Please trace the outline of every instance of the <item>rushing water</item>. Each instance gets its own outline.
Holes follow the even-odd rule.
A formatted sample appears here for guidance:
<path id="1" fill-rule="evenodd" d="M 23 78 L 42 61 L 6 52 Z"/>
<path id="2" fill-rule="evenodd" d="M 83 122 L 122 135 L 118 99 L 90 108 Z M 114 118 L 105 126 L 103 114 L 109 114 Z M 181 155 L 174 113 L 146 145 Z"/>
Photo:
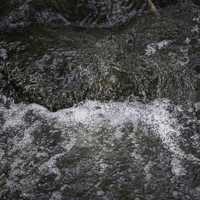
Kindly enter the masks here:
<path id="1" fill-rule="evenodd" d="M 105 1 L 61 1 L 7 1 L 5 5 L 0 7 L 0 27 L 3 33 L 0 37 L 0 93 L 7 96 L 0 96 L 0 200 L 7 200 L 159 200 L 200 200 L 200 117 L 199 90 L 200 86 L 199 67 L 199 32 L 200 18 L 199 7 L 191 2 L 176 5 L 177 1 L 157 1 L 156 7 L 166 7 L 160 11 L 160 18 L 146 14 L 140 17 L 125 30 L 95 30 L 88 29 L 123 25 L 147 8 L 146 1 L 113 0 Z M 83 31 L 67 27 L 69 25 L 90 28 Z M 171 8 L 165 6 L 175 3 Z M 13 97 L 13 101 L 6 97 Z"/>
<path id="2" fill-rule="evenodd" d="M 36 104 L 24 105 L 26 104 L 12 104 L 9 109 L 0 108 L 5 120 L 2 130 L 6 130 L 9 128 L 26 127 L 27 125 L 25 119 L 27 113 L 32 112 L 48 121 L 55 120 L 55 123 L 63 124 L 59 126 L 71 127 L 75 127 L 79 129 L 88 129 L 90 135 L 76 135 L 75 133 L 72 135 L 73 141 L 78 139 L 75 137 L 84 137 L 85 141 L 94 132 L 103 127 L 114 130 L 113 137 L 120 138 L 124 134 L 120 132 L 120 129 L 128 123 L 133 124 L 135 130 L 139 127 L 145 129 L 150 129 L 154 137 L 159 137 L 166 148 L 176 157 L 180 159 L 186 159 L 199 162 L 199 159 L 190 154 L 188 155 L 181 150 L 178 144 L 181 137 L 181 131 L 180 131 L 182 124 L 179 124 L 174 114 L 169 113 L 170 107 L 175 107 L 170 104 L 168 100 L 156 100 L 146 105 L 140 102 L 115 102 L 103 103 L 96 101 L 86 101 L 85 103 L 66 109 L 60 110 L 56 112 L 49 112 L 46 108 Z M 32 140 L 27 141 L 27 137 L 30 139 L 31 130 L 37 128 L 37 122 L 32 124 L 28 129 L 24 134 L 24 139 L 20 143 L 25 145 Z M 174 112 L 180 111 L 180 108 L 175 108 Z"/>
<path id="3" fill-rule="evenodd" d="M 127 162 L 132 163 L 130 167 L 126 168 L 127 172 L 133 168 L 135 163 L 143 169 L 147 183 L 153 181 L 151 171 L 154 162 L 159 162 L 155 165 L 161 165 L 163 159 L 170 159 L 171 171 L 175 177 L 182 177 L 186 176 L 188 172 L 184 165 L 184 161 L 199 166 L 200 161 L 196 154 L 186 152 L 182 143 L 184 136 L 184 125 L 193 119 L 188 116 L 186 121 L 180 123 L 181 113 L 185 112 L 178 106 L 173 105 L 167 100 L 160 99 L 147 104 L 139 102 L 113 102 L 103 103 L 96 101 L 87 101 L 71 108 L 60 110 L 56 112 L 50 112 L 45 107 L 35 104 L 16 104 L 12 103 L 7 107 L 2 103 L 0 108 L 1 120 L 1 133 L 2 139 L 6 136 L 6 143 L 1 145 L 1 163 L 3 167 L 6 163 L 10 165 L 9 175 L 6 180 L 6 188 L 12 193 L 20 190 L 24 196 L 34 199 L 35 197 L 31 188 L 35 188 L 41 178 L 45 174 L 54 174 L 55 181 L 59 181 L 61 185 L 55 190 L 61 195 L 62 191 L 61 186 L 65 185 L 64 179 L 69 176 L 65 174 L 67 169 L 70 173 L 83 165 L 91 173 L 98 168 L 98 176 L 103 177 L 109 175 L 109 170 L 112 165 L 114 171 L 120 168 L 114 164 L 124 154 L 128 154 L 126 159 L 120 162 L 123 166 Z M 69 156 L 74 154 L 79 148 L 82 152 L 69 160 L 65 163 Z M 156 148 L 155 155 L 148 155 L 152 148 Z M 85 177 L 85 188 L 91 182 Z M 99 183 L 92 190 L 100 189 L 101 179 Z M 153 161 L 156 154 L 160 161 Z M 194 138 L 198 139 L 198 132 L 194 133 Z M 145 145 L 148 151 L 142 151 Z M 68 194 L 71 199 L 72 189 Z M 118 156 L 116 148 L 120 151 Z M 26 186 L 29 181 L 30 187 Z M 43 190 L 37 189 L 38 193 Z M 74 163 L 72 168 L 70 162 Z M 94 174 L 92 179 L 96 179 Z M 124 176 L 119 175 L 119 179 Z M 19 175 L 22 178 L 18 179 Z M 80 175 L 74 175 L 75 177 Z M 80 196 L 80 199 L 84 198 Z"/>

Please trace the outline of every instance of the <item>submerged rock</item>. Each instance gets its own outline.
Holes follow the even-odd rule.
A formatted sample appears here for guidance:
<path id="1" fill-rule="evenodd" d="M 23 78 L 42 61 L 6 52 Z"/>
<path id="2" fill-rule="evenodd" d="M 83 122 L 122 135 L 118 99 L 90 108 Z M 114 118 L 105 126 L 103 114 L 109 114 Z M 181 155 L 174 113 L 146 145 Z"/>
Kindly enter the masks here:
<path id="1" fill-rule="evenodd" d="M 200 100 L 200 78 L 198 70 L 199 64 L 199 52 L 200 47 L 199 36 L 199 7 L 190 4 L 181 6 L 177 5 L 163 9 L 159 19 L 150 15 L 141 16 L 135 23 L 124 29 L 110 31 L 102 30 L 91 30 L 91 31 L 66 28 L 59 28 L 53 29 L 49 27 L 34 26 L 19 33 L 1 34 L 0 48 L 6 50 L 6 59 L 0 58 L 0 74 L 2 78 L 0 80 L 0 91 L 7 96 L 11 96 L 18 102 L 22 101 L 39 103 L 46 106 L 51 110 L 55 110 L 71 106 L 86 99 L 96 99 L 104 101 L 113 100 L 122 100 L 138 98 L 147 101 L 157 98 L 168 98 L 179 104 L 198 101 Z"/>
<path id="2" fill-rule="evenodd" d="M 148 9 L 148 4 L 146 0 L 81 0 L 44 0 L 46 1 L 38 0 L 22 0 L 18 1 L 12 0 L 8 1 L 4 0 L 0 8 L 0 30 L 8 32 L 15 30 L 22 30 L 23 28 L 35 23 L 52 25 L 55 26 L 63 25 L 67 26 L 70 25 L 78 27 L 93 28 L 99 27 L 100 28 L 111 28 L 114 26 L 118 26 L 126 24 L 131 20 L 143 12 Z M 158 7 L 163 7 L 168 5 L 177 3 L 177 0 L 173 0 L 167 1 L 160 0 L 155 2 Z"/>
<path id="3" fill-rule="evenodd" d="M 124 0 L 119 1 L 113 0 L 100 1 L 90 0 L 79 0 L 75 1 L 57 0 L 49 0 L 43 1 L 39 0 L 29 1 L 23 0 L 25 1 L 4 1 L 4 5 L 0 7 L 0 11 L 2 11 L 1 18 L 1 23 L 0 30 L 11 31 L 15 29 L 19 29 L 28 26 L 33 23 L 39 23 L 55 25 L 61 24 L 64 25 L 70 25 L 82 27 L 111 27 L 114 25 L 118 24 L 118 25 L 126 23 L 134 16 L 144 7 L 145 1 L 141 1 L 135 0 L 134 1 Z"/>
<path id="4" fill-rule="evenodd" d="M 0 97 L 0 200 L 7 200 L 161 200 L 200 200 L 200 122 L 199 113 L 200 91 L 199 60 L 200 40 L 199 36 L 200 16 L 199 7 L 190 1 L 176 5 L 176 1 L 157 0 L 155 5 L 166 8 L 160 10 L 160 17 L 158 18 L 147 13 L 137 18 L 134 23 L 127 26 L 111 30 L 93 29 L 78 29 L 77 26 L 97 27 L 119 25 L 127 22 L 129 13 L 135 13 L 135 7 L 130 7 L 128 14 L 121 11 L 138 2 L 138 14 L 143 1 L 39 1 L 23 0 L 18 1 L 10 0 L 0 5 L 0 94 L 7 95 Z M 78 16 L 72 12 L 77 12 L 77 3 L 81 3 L 82 7 L 78 7 L 81 11 Z M 108 6 L 113 4 L 121 6 L 115 9 Z M 95 13 L 87 18 L 88 10 Z M 174 4 L 170 7 L 165 7 L 169 2 Z M 85 9 L 84 2 L 89 2 Z M 76 28 L 69 27 L 72 23 Z M 73 13 L 68 14 L 68 10 Z"/>

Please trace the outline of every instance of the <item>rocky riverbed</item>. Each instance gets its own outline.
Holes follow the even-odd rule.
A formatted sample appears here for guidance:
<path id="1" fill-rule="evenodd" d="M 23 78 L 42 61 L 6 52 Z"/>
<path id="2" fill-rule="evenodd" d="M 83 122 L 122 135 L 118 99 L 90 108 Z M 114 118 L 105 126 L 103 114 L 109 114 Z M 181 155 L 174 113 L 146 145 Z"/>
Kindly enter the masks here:
<path id="1" fill-rule="evenodd" d="M 154 2 L 159 15 L 150 12 L 146 1 L 104 1 L 75 1 L 77 5 L 70 1 L 16 1 L 12 0 L 0 5 L 0 163 L 0 199 L 5 200 L 142 200 L 200 200 L 200 33 L 200 9 L 198 1 L 167 1 L 163 0 Z"/>

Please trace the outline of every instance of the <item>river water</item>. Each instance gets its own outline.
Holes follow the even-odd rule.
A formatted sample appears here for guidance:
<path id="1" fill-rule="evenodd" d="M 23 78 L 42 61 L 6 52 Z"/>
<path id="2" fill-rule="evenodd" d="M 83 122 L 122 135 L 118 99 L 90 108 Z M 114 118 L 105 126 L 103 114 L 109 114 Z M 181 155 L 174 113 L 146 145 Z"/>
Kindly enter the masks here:
<path id="1" fill-rule="evenodd" d="M 71 1 L 63 3 L 65 1 L 48 1 L 48 4 L 38 1 L 6 1 L 4 6 L 0 6 L 0 46 L 0 200 L 6 200 L 181 200 L 200 200 L 200 87 L 199 52 L 200 9 L 195 2 L 187 1 L 180 3 L 161 1 L 155 4 L 158 9 L 159 16 L 152 15 L 148 10 L 147 3 L 140 1 L 117 1 L 89 1 L 89 7 L 84 7 L 83 1 L 76 1 L 82 4 L 77 11 Z M 73 13 L 69 19 L 69 13 Z"/>

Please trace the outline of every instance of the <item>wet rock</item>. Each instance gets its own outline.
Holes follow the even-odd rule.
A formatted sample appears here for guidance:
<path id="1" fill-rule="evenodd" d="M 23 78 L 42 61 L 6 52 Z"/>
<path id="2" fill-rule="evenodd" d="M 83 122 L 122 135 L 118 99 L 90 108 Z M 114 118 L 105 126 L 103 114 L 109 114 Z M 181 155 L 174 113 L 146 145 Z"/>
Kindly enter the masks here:
<path id="1" fill-rule="evenodd" d="M 197 117 L 200 121 L 200 102 L 196 103 L 195 104 L 195 108 Z"/>
<path id="2" fill-rule="evenodd" d="M 96 27 L 111 28 L 114 26 L 118 26 L 126 24 L 132 19 L 139 15 L 148 8 L 146 0 L 122 0 L 118 1 L 114 0 L 102 0 L 98 1 L 84 0 L 71 1 L 59 0 L 49 0 L 45 1 L 37 0 L 28 0 L 16 1 L 12 0 L 10 1 L 3 1 L 3 2 L 0 8 L 1 13 L 0 18 L 1 25 L 0 26 L 0 30 L 8 32 L 13 31 L 19 30 L 23 31 L 22 29 L 36 23 L 40 23 L 48 25 L 57 26 L 61 25 L 66 26 L 70 25 L 78 27 L 92 28 Z M 177 1 L 166 1 L 160 0 L 156 2 L 157 6 L 164 7 L 173 4 L 177 3 Z"/>
<path id="3" fill-rule="evenodd" d="M 197 5 L 200 5 L 200 2 L 197 0 L 192 0 L 193 3 Z"/>
<path id="4" fill-rule="evenodd" d="M 176 1 L 156 1 L 156 6 L 161 6 L 160 19 L 147 13 L 137 18 L 134 23 L 116 30 L 88 30 L 68 27 L 74 22 L 73 26 L 101 27 L 117 25 L 127 23 L 129 13 L 122 13 L 135 1 L 111 1 L 115 5 L 120 5 L 120 8 L 109 8 L 110 1 L 93 1 L 84 7 L 86 1 L 55 1 L 38 1 L 5 1 L 0 6 L 1 15 L 0 24 L 0 93 L 12 98 L 0 97 L 0 199 L 5 200 L 50 200 L 98 200 L 102 199 L 153 200 L 164 199 L 199 200 L 200 132 L 199 109 L 198 103 L 200 99 L 200 79 L 198 71 L 199 55 L 199 33 L 200 17 L 199 8 L 189 1 L 176 5 Z M 131 7 L 129 11 L 139 12 L 143 5 L 140 1 L 137 7 Z M 77 11 L 77 5 L 72 3 L 82 3 Z M 91 13 L 95 14 L 88 18 L 86 14 Z M 174 4 L 169 8 L 167 2 Z M 72 13 L 68 14 L 69 8 L 68 4 Z"/>
<path id="5" fill-rule="evenodd" d="M 132 25 L 125 30 L 118 33 L 114 31 L 110 32 L 104 30 L 94 31 L 82 31 L 71 29 L 54 29 L 35 25 L 25 31 L 19 33 L 1 34 L 1 49 L 6 49 L 6 54 L 10 56 L 1 64 L 1 70 L 0 89 L 3 94 L 13 97 L 16 101 L 35 102 L 46 106 L 52 110 L 56 110 L 65 107 L 69 107 L 86 99 L 98 99 L 104 101 L 111 100 L 122 100 L 138 98 L 147 101 L 157 98 L 168 98 L 179 104 L 185 103 L 191 101 L 199 101 L 199 91 L 200 77 L 198 76 L 199 34 L 191 31 L 194 27 L 199 26 L 198 18 L 199 14 L 199 10 L 192 5 L 181 8 L 177 6 L 164 8 L 162 12 L 162 18 L 158 19 L 149 15 L 141 17 Z M 178 13 L 176 9 L 182 9 Z"/>

